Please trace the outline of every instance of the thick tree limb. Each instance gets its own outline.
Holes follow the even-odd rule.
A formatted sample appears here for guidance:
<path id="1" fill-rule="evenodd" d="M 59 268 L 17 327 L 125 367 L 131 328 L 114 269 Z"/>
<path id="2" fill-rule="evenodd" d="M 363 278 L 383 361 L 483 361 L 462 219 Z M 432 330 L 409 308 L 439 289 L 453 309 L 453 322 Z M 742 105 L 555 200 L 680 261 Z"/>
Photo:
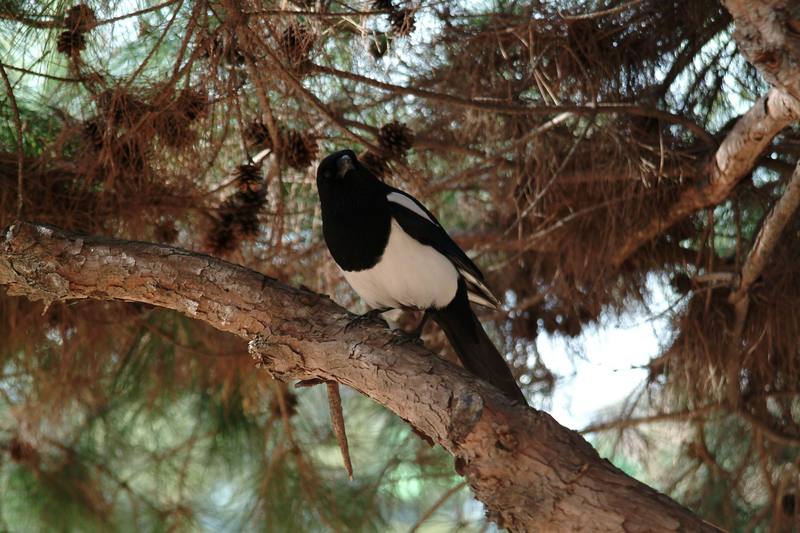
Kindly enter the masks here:
<path id="1" fill-rule="evenodd" d="M 800 103 L 782 89 L 772 89 L 738 120 L 717 150 L 708 170 L 708 179 L 704 184 L 686 190 L 664 215 L 654 217 L 647 225 L 632 234 L 611 260 L 615 266 L 619 266 L 639 248 L 678 222 L 700 209 L 718 204 L 726 199 L 738 182 L 750 172 L 771 140 L 783 129 L 800 117 Z"/>
<path id="2" fill-rule="evenodd" d="M 736 26 L 734 36 L 739 47 L 751 63 L 757 67 L 771 84 L 784 90 L 800 101 L 800 7 L 795 0 L 726 0 L 724 4 L 734 18 Z"/>
<path id="3" fill-rule="evenodd" d="M 292 288 L 250 270 L 214 258 L 166 246 L 72 235 L 60 229 L 20 222 L 0 234 L 0 282 L 12 294 L 45 301 L 89 299 L 136 301 L 172 309 L 206 322 L 215 327 L 251 340 L 251 352 L 260 365 L 278 377 L 302 379 L 319 378 L 345 384 L 377 400 L 439 443 L 455 457 L 457 471 L 465 475 L 476 496 L 486 504 L 490 518 L 515 531 L 711 531 L 715 530 L 667 497 L 629 477 L 603 459 L 575 432 L 565 429 L 545 413 L 509 403 L 502 394 L 416 344 L 391 345 L 392 334 L 375 323 L 344 329 L 352 315 L 329 299 L 306 290 Z"/>
<path id="4" fill-rule="evenodd" d="M 719 204 L 728 196 L 737 183 L 753 169 L 756 162 L 771 140 L 784 128 L 800 118 L 800 8 L 794 0 L 726 0 L 725 4 L 735 21 L 735 40 L 750 62 L 758 68 L 775 87 L 738 120 L 717 151 L 708 173 L 708 181 L 703 187 L 687 190 L 664 216 L 654 218 L 649 224 L 632 235 L 613 258 L 613 264 L 618 267 L 640 247 L 676 223 L 702 208 Z"/>

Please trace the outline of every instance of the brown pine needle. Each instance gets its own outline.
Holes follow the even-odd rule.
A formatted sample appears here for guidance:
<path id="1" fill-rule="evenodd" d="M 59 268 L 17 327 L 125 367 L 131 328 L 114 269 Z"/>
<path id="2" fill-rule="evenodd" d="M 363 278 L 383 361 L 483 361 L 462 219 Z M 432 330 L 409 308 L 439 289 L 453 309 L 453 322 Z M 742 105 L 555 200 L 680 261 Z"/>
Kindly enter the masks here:
<path id="1" fill-rule="evenodd" d="M 341 399 L 338 384 L 334 382 L 326 382 L 327 386 L 331 419 L 333 427 L 342 455 L 346 472 L 350 480 L 353 481 L 353 473 L 345 427 L 344 416 L 343 418 Z"/>
<path id="2" fill-rule="evenodd" d="M 2 64 L 0 64 L 0 76 L 2 78 L 13 115 L 13 120 L 16 132 L 17 177 L 17 207 L 16 218 L 20 220 L 23 214 L 24 200 L 23 192 L 24 170 L 23 126 L 12 85 Z"/>

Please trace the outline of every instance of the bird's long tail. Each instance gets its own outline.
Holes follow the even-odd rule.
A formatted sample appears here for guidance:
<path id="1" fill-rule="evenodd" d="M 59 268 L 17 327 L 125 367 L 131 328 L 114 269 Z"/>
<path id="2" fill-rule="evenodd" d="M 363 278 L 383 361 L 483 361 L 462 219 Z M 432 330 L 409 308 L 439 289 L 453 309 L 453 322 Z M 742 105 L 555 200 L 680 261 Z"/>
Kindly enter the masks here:
<path id="1" fill-rule="evenodd" d="M 498 388 L 512 399 L 527 404 L 524 396 L 517 384 L 505 360 L 490 339 L 470 306 L 464 284 L 460 281 L 458 292 L 452 302 L 445 308 L 433 311 L 432 317 L 439 324 L 465 368 L 473 374 Z"/>

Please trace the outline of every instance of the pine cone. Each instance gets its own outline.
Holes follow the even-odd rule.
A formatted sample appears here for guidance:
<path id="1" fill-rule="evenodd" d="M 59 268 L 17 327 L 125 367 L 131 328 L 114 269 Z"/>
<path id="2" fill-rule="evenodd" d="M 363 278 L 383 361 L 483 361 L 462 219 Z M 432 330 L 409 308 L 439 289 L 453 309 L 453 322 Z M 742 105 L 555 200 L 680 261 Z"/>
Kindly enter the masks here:
<path id="1" fill-rule="evenodd" d="M 251 237 L 258 234 L 260 223 L 258 217 L 259 213 L 265 205 L 266 195 L 263 191 L 246 190 L 248 191 L 241 191 L 235 195 L 237 202 L 239 206 L 237 211 L 235 220 L 238 226 L 241 235 L 245 237 Z"/>
<path id="2" fill-rule="evenodd" d="M 57 51 L 71 57 L 78 55 L 83 50 L 86 48 L 86 42 L 82 32 L 64 31 L 59 36 L 57 42 Z"/>
<path id="3" fill-rule="evenodd" d="M 378 136 L 378 142 L 381 149 L 391 158 L 402 158 L 411 147 L 413 142 L 413 132 L 403 123 L 394 121 L 380 128 Z"/>
<path id="4" fill-rule="evenodd" d="M 281 136 L 282 146 L 281 145 L 282 154 L 287 165 L 298 170 L 305 170 L 313 162 L 317 155 L 318 149 L 316 142 L 313 138 L 308 137 L 293 129 L 288 129 L 283 131 Z"/>
<path id="5" fill-rule="evenodd" d="M 271 148 L 271 139 L 269 131 L 266 125 L 259 120 L 251 122 L 245 129 L 244 134 L 247 141 L 253 145 L 264 145 L 267 147 Z"/>
<path id="6" fill-rule="evenodd" d="M 259 222 L 258 215 L 266 203 L 266 193 L 260 187 L 256 190 L 250 189 L 242 190 L 227 198 L 219 207 L 217 221 L 207 239 L 207 247 L 217 253 L 223 254 L 233 250 L 238 245 L 239 237 L 249 237 L 259 234 Z M 255 179 L 261 180 L 256 166 L 252 165 L 242 165 L 237 170 L 239 177 L 251 182 Z"/>
<path id="7" fill-rule="evenodd" d="M 404 9 L 393 9 L 388 15 L 390 23 L 396 36 L 405 36 L 411 34 L 415 28 L 415 10 L 410 8 Z"/>
<path id="8" fill-rule="evenodd" d="M 207 236 L 205 243 L 205 247 L 215 254 L 220 255 L 225 255 L 231 252 L 237 248 L 239 241 L 238 236 L 232 223 L 228 220 L 218 219 Z"/>
<path id="9" fill-rule="evenodd" d="M 299 170 L 304 170 L 316 159 L 318 151 L 316 141 L 313 137 L 305 135 L 296 130 L 283 127 L 282 125 L 278 125 L 278 133 L 281 142 L 280 151 L 286 165 Z M 249 124 L 245 130 L 244 136 L 251 144 L 274 150 L 272 139 L 266 126 L 260 121 L 254 121 Z"/>
<path id="10" fill-rule="evenodd" d="M 236 173 L 236 177 L 238 181 L 239 189 L 244 192 L 250 191 L 254 192 L 261 188 L 261 185 L 263 180 L 260 174 L 260 168 L 256 165 L 248 164 L 238 166 Z"/>
<path id="11" fill-rule="evenodd" d="M 197 89 L 185 88 L 179 94 L 176 100 L 176 107 L 180 112 L 184 114 L 189 121 L 194 121 L 203 114 L 208 104 L 207 97 Z"/>
<path id="12" fill-rule="evenodd" d="M 103 128 L 97 118 L 86 121 L 83 125 L 81 134 L 86 140 L 89 146 L 95 151 L 100 151 L 103 147 Z"/>
<path id="13" fill-rule="evenodd" d="M 379 177 L 384 177 L 388 170 L 386 160 L 382 157 L 370 151 L 368 151 L 359 155 L 359 159 L 360 163 L 373 173 Z"/>
<path id="14" fill-rule="evenodd" d="M 64 26 L 68 31 L 85 33 L 93 29 L 97 21 L 94 11 L 86 3 L 82 3 L 73 6 L 67 10 L 64 21 Z"/>
<path id="15" fill-rule="evenodd" d="M 289 67 L 298 72 L 302 72 L 310 64 L 310 60 L 309 56 L 315 41 L 315 36 L 306 26 L 298 24 L 292 24 L 285 29 L 278 40 L 278 44 L 286 59 Z"/>
<path id="16" fill-rule="evenodd" d="M 156 114 L 153 125 L 158 134 L 159 138 L 169 147 L 178 149 L 186 147 L 194 143 L 196 139 L 196 133 L 190 126 L 190 120 L 185 114 L 175 110 L 169 109 Z"/>
<path id="17" fill-rule="evenodd" d="M 101 93 L 97 98 L 97 107 L 107 118 L 112 124 L 118 126 L 131 127 L 137 124 L 139 121 L 148 110 L 148 105 L 122 88 L 109 89 Z"/>

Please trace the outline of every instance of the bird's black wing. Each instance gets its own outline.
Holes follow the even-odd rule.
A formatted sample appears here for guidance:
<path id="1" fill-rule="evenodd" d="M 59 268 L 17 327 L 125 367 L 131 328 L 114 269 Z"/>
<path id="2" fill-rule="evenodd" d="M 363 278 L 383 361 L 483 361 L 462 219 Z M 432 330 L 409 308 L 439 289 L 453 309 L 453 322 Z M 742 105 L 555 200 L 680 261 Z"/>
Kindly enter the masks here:
<path id="1" fill-rule="evenodd" d="M 485 283 L 483 276 L 479 269 L 447 233 L 433 214 L 429 211 L 419 202 L 407 193 L 387 186 L 387 198 L 391 215 L 406 233 L 423 244 L 431 246 L 444 255 L 453 263 L 466 283 L 470 301 L 492 308 L 499 308 L 499 302 Z"/>

